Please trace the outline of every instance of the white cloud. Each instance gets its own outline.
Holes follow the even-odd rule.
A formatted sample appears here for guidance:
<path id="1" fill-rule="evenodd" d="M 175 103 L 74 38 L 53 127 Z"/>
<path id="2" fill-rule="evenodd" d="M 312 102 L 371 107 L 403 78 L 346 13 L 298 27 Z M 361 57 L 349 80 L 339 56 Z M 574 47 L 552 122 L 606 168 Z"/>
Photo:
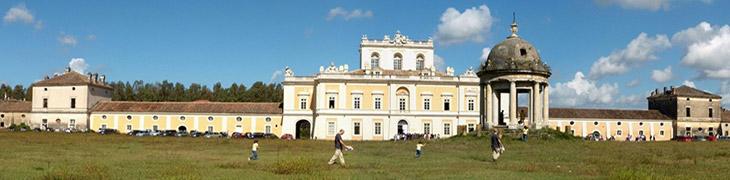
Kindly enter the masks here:
<path id="1" fill-rule="evenodd" d="M 616 102 L 616 103 L 624 105 L 638 105 L 646 103 L 646 101 L 645 96 L 633 94 L 634 95 L 623 96 L 619 98 Z"/>
<path id="2" fill-rule="evenodd" d="M 454 8 L 447 8 L 440 18 L 441 23 L 438 26 L 435 35 L 435 39 L 439 41 L 440 43 L 449 44 L 459 43 L 467 41 L 478 42 L 482 42 L 486 39 L 484 37 L 490 30 L 495 19 L 491 16 L 489 8 L 485 5 L 478 6 L 467 9 L 462 13 Z"/>
<path id="3" fill-rule="evenodd" d="M 618 5 L 625 9 L 638 9 L 656 11 L 660 9 L 664 9 L 664 10 L 668 9 L 670 4 L 669 0 L 596 0 L 597 3 L 608 5 Z"/>
<path id="4" fill-rule="evenodd" d="M 693 81 L 685 80 L 683 83 L 683 85 L 688 86 L 694 88 L 696 87 L 694 82 Z"/>
<path id="5" fill-rule="evenodd" d="M 601 106 L 610 104 L 614 102 L 614 97 L 618 95 L 618 84 L 615 83 L 611 84 L 605 84 L 599 85 L 594 81 L 586 78 L 582 72 L 576 72 L 574 78 L 570 81 L 556 84 L 550 87 L 551 94 L 550 103 L 559 106 L 568 106 L 572 107 L 581 106 Z"/>
<path id="6" fill-rule="evenodd" d="M 664 83 L 669 81 L 670 80 L 671 80 L 673 75 L 671 66 L 668 66 L 668 67 L 662 70 L 653 70 L 652 73 L 651 77 L 652 79 L 653 80 L 660 83 Z"/>
<path id="7" fill-rule="evenodd" d="M 270 80 L 269 83 L 281 82 L 282 80 L 283 75 L 283 71 L 281 70 L 277 70 L 273 72 Z"/>
<path id="8" fill-rule="evenodd" d="M 373 12 L 371 10 L 367 10 L 355 9 L 351 11 L 349 11 L 341 7 L 335 7 L 337 8 L 330 9 L 330 10 L 327 17 L 326 16 L 326 20 L 330 21 L 336 19 L 334 18 L 340 17 L 346 21 L 348 21 L 352 19 L 361 18 L 369 18 L 373 16 Z"/>
<path id="9" fill-rule="evenodd" d="M 86 36 L 86 40 L 91 41 L 97 40 L 95 39 L 97 38 L 96 35 L 92 34 L 91 34 Z"/>
<path id="10" fill-rule="evenodd" d="M 657 59 L 655 54 L 658 52 L 671 47 L 670 39 L 665 35 L 657 35 L 654 37 L 647 36 L 647 34 L 642 32 L 626 46 L 626 48 L 613 52 L 608 56 L 600 57 L 591 67 L 589 76 L 594 79 L 598 79 L 608 75 L 614 75 L 623 74 L 629 71 L 630 68 L 638 65 L 644 62 Z"/>
<path id="11" fill-rule="evenodd" d="M 61 35 L 58 39 L 59 43 L 61 43 L 63 45 L 72 46 L 76 46 L 78 42 L 76 38 L 74 36 L 65 34 L 61 34 Z"/>
<path id="12" fill-rule="evenodd" d="M 672 41 L 686 45 L 686 53 L 682 59 L 682 64 L 697 70 L 702 78 L 726 79 L 730 79 L 730 66 L 728 66 L 730 59 L 730 26 L 726 25 L 722 26 L 713 26 L 706 22 L 700 22 L 697 26 L 686 29 L 673 35 Z"/>
<path id="13" fill-rule="evenodd" d="M 72 69 L 71 70 L 75 71 L 79 73 L 84 74 L 86 71 L 89 65 L 85 62 L 85 59 L 81 58 L 72 58 L 70 61 L 68 66 Z"/>
<path id="14" fill-rule="evenodd" d="M 441 71 L 443 71 L 445 68 L 445 63 L 443 58 L 437 55 L 434 55 L 434 65 L 436 69 L 436 70 Z"/>
<path id="15" fill-rule="evenodd" d="M 28 24 L 32 24 L 34 21 L 34 15 L 26 8 L 24 4 L 20 4 L 13 7 L 8 10 L 3 18 L 3 21 L 7 23 L 20 22 Z"/>
<path id="16" fill-rule="evenodd" d="M 639 85 L 640 83 L 641 82 L 637 79 L 635 79 L 626 84 L 627 87 L 635 87 Z"/>
<path id="17" fill-rule="evenodd" d="M 483 62 L 487 60 L 488 58 L 489 53 L 491 52 L 491 48 L 487 47 L 486 47 L 482 49 L 482 54 L 480 58 L 481 61 Z"/>

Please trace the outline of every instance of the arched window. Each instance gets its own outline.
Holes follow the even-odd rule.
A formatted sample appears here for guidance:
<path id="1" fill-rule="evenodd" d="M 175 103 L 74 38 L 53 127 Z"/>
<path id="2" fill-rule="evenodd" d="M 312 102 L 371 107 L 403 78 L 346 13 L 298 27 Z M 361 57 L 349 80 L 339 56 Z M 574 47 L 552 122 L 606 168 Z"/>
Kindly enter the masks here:
<path id="1" fill-rule="evenodd" d="M 394 56 L 394 58 L 393 65 L 395 70 L 401 70 L 402 68 L 402 55 L 400 53 L 396 53 Z"/>
<path id="2" fill-rule="evenodd" d="M 422 54 L 418 54 L 420 55 L 417 55 L 416 62 L 416 69 L 419 70 L 423 70 L 424 68 L 424 62 L 425 64 L 424 56 Z"/>
<path id="3" fill-rule="evenodd" d="M 379 59 L 380 61 L 379 54 L 377 53 L 372 53 L 371 58 L 371 68 L 379 67 Z"/>
<path id="4" fill-rule="evenodd" d="M 242 121 L 242 117 L 238 117 L 237 116 L 236 121 L 241 122 Z"/>

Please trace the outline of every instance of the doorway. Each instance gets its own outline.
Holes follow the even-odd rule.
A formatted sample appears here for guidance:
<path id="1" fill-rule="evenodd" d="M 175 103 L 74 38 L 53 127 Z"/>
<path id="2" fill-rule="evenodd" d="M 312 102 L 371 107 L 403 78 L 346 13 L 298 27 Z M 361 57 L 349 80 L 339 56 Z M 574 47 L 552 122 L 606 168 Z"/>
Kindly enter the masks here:
<path id="1" fill-rule="evenodd" d="M 295 140 L 296 139 L 308 139 L 311 137 L 310 134 L 311 126 L 308 120 L 299 120 L 296 124 Z"/>

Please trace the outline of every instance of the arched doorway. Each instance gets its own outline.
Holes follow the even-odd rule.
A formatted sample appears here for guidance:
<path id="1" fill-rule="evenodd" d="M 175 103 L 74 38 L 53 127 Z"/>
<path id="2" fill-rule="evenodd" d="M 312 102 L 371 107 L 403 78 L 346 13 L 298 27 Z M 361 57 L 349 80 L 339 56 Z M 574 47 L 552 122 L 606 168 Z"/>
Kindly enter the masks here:
<path id="1" fill-rule="evenodd" d="M 179 126 L 178 128 L 178 132 L 186 132 L 187 130 L 188 129 L 184 126 Z"/>
<path id="2" fill-rule="evenodd" d="M 599 131 L 595 131 L 592 133 L 592 137 L 596 140 L 600 139 L 601 135 Z"/>
<path id="3" fill-rule="evenodd" d="M 5 126 L 4 122 L 0 122 L 0 127 L 5 127 Z"/>
<path id="4" fill-rule="evenodd" d="M 310 138 L 311 126 L 309 122 L 310 121 L 304 120 L 303 119 L 296 122 L 295 139 L 308 139 Z"/>
<path id="5" fill-rule="evenodd" d="M 398 123 L 397 127 L 398 133 L 399 134 L 407 134 L 408 132 L 408 122 L 405 120 L 400 120 Z"/>

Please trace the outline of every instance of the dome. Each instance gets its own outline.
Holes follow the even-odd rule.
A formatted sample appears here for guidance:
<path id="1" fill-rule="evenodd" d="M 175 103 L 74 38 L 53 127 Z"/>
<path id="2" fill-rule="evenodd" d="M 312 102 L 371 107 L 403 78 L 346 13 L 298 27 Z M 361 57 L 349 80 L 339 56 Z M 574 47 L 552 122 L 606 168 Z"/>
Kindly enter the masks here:
<path id="1" fill-rule="evenodd" d="M 550 76 L 550 67 L 544 64 L 538 53 L 536 48 L 534 48 L 532 44 L 521 38 L 516 35 L 517 29 L 516 23 L 512 23 L 512 34 L 507 39 L 496 45 L 492 48 L 488 56 L 486 63 L 483 64 L 481 68 L 482 73 L 496 74 L 511 73 L 523 73 L 536 74 Z"/>

